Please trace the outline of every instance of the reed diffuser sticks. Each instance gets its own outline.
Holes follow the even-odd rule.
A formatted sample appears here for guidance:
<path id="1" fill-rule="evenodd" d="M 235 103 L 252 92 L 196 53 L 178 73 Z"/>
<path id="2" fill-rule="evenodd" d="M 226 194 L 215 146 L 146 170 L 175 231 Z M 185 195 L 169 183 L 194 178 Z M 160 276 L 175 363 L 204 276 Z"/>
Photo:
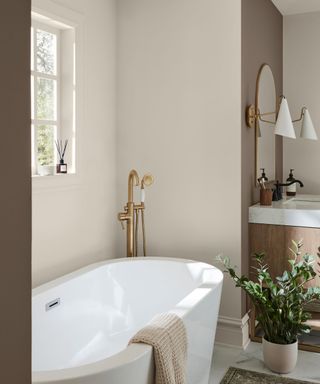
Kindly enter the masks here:
<path id="1" fill-rule="evenodd" d="M 65 140 L 64 145 L 62 140 L 55 140 L 56 147 L 59 155 L 60 161 L 60 163 L 64 163 L 64 157 L 68 143 L 68 140 Z"/>

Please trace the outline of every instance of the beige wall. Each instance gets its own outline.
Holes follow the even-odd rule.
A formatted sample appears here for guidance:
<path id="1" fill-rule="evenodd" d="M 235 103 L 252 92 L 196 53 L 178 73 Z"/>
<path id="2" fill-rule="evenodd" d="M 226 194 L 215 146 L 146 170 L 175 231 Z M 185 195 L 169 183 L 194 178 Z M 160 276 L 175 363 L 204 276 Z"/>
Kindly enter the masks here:
<path id="1" fill-rule="evenodd" d="M 282 33 L 283 20 L 282 16 L 270 0 L 242 0 L 242 106 L 241 110 L 242 116 L 241 139 L 242 157 L 241 155 L 242 193 L 242 268 L 243 272 L 248 272 L 249 251 L 248 240 L 249 242 L 248 223 L 248 207 L 259 200 L 259 191 L 255 185 L 255 134 L 254 129 L 246 127 L 245 116 L 246 106 L 255 103 L 256 79 L 261 65 L 265 63 L 269 64 L 272 70 L 274 76 L 277 96 L 282 95 L 282 76 L 283 72 L 282 63 L 282 51 L 283 31 Z M 276 177 L 282 180 L 282 139 L 276 136 Z M 246 309 L 245 300 L 244 294 L 242 309 L 244 314 Z"/>
<path id="2" fill-rule="evenodd" d="M 278 94 L 282 91 L 282 17 L 269 0 L 245 0 L 236 3 L 232 0 L 217 3 L 210 0 L 166 0 L 160 1 L 138 0 L 118 0 L 116 11 L 114 1 L 54 0 L 59 4 L 75 10 L 84 16 L 85 32 L 84 63 L 85 67 L 83 79 L 85 88 L 84 123 L 79 134 L 80 156 L 79 178 L 62 188 L 34 188 L 34 264 L 33 273 L 35 285 L 102 258 L 125 255 L 125 234 L 115 220 L 116 211 L 120 210 L 127 199 L 127 176 L 130 169 L 135 168 L 141 173 L 149 171 L 155 175 L 155 184 L 147 190 L 147 222 L 148 254 L 196 259 L 213 263 L 216 255 L 222 251 L 245 273 L 248 265 L 248 242 L 247 209 L 257 198 L 254 182 L 254 132 L 245 127 L 244 112 L 246 105 L 253 102 L 258 69 L 264 61 L 270 64 L 274 72 Z M 247 308 L 239 290 L 226 278 L 220 315 L 233 319 L 239 319 Z M 282 170 L 282 143 L 278 140 L 277 161 L 278 175 Z M 117 33 L 115 36 L 115 20 L 117 20 Z M 116 50 L 117 72 L 114 64 Z M 118 119 L 114 122 L 114 110 Z M 60 222 L 61 212 L 65 220 Z"/>
<path id="3" fill-rule="evenodd" d="M 1 4 L 0 21 L 1 47 L 0 74 L 0 103 L 1 125 L 0 156 L 2 181 L 0 191 L 0 221 L 1 233 L 0 240 L 1 251 L 0 290 L 1 311 L 0 320 L 0 383 L 8 383 L 31 384 L 31 378 L 31 204 L 31 191 L 30 174 L 31 170 L 30 103 L 30 0 L 2 0 Z"/>
<path id="4" fill-rule="evenodd" d="M 320 12 L 306 14 L 285 16 L 284 19 L 284 93 L 287 97 L 292 117 L 294 119 L 299 117 L 302 106 L 307 106 L 311 115 L 318 136 L 320 139 L 320 111 L 319 107 L 320 101 L 320 52 L 319 48 L 320 30 Z M 297 192 L 304 193 L 320 194 L 320 180 L 319 175 L 320 153 L 320 145 L 319 141 L 313 141 L 299 138 L 301 123 L 296 125 L 297 140 L 287 139 L 284 140 L 284 177 L 287 178 L 290 168 L 295 168 L 294 173 L 295 177 L 303 181 L 304 185 L 302 189 L 297 188 Z"/>
<path id="5" fill-rule="evenodd" d="M 83 49 L 80 55 L 80 66 L 77 80 L 83 97 L 78 107 L 79 116 L 77 136 L 78 149 L 77 154 L 78 167 L 76 176 L 68 176 L 64 179 L 39 178 L 33 180 L 33 286 L 37 285 L 85 265 L 102 259 L 115 257 L 116 200 L 115 183 L 115 154 L 116 148 L 115 133 L 115 0 L 97 0 L 93 1 L 79 0 L 56 0 L 53 2 L 76 12 L 83 19 L 80 38 L 84 41 Z M 37 3 L 46 3 L 42 0 Z"/>
<path id="6" fill-rule="evenodd" d="M 235 264 L 241 265 L 241 110 L 241 54 L 240 3 L 229 0 L 218 2 L 210 0 L 164 0 L 160 1 L 140 0 L 118 0 L 117 80 L 117 129 L 118 209 L 122 207 L 127 198 L 127 176 L 130 169 L 135 168 L 141 173 L 149 171 L 155 175 L 155 184 L 147 190 L 146 212 L 148 254 L 153 255 L 188 258 L 214 263 L 215 256 L 221 252 L 230 257 Z M 241 313 L 240 292 L 226 278 L 222 303 L 221 315 L 239 319 Z M 125 235 L 118 226 L 119 255 L 125 255 Z"/>

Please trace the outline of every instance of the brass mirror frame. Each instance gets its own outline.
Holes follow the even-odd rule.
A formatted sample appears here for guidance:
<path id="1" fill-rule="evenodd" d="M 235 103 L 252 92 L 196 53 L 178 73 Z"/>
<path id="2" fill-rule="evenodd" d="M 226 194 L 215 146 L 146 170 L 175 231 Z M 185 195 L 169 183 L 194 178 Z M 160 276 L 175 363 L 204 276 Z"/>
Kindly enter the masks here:
<path id="1" fill-rule="evenodd" d="M 259 136 L 258 134 L 259 120 L 259 116 L 263 116 L 265 111 L 260 111 L 259 111 L 258 97 L 260 88 L 259 84 L 262 72 L 264 68 L 269 67 L 273 77 L 274 78 L 271 66 L 267 63 L 263 63 L 259 69 L 256 82 L 255 102 L 255 106 L 250 106 L 248 107 L 254 109 L 255 116 L 254 120 L 255 138 L 255 183 L 256 187 L 259 187 L 259 184 L 257 180 L 258 176 L 258 140 Z M 276 140 L 274 137 L 275 143 L 275 154 L 274 152 L 275 160 L 274 179 L 267 181 L 270 183 L 275 182 L 276 178 Z M 274 111 L 278 111 L 278 98 L 277 91 L 275 85 L 275 106 Z M 276 115 L 276 112 L 271 112 L 267 115 Z M 260 115 L 260 112 L 263 114 Z"/>

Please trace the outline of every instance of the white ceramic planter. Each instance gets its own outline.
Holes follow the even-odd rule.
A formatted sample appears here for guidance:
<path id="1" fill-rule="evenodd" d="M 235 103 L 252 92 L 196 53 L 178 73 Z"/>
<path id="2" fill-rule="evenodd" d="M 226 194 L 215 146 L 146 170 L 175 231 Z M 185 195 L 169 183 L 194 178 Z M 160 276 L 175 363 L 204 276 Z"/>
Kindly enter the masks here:
<path id="1" fill-rule="evenodd" d="M 38 168 L 38 172 L 39 176 L 45 176 L 54 175 L 55 170 L 55 166 L 49 165 L 42 165 L 44 166 L 39 165 Z"/>
<path id="2" fill-rule="evenodd" d="M 297 360 L 298 352 L 298 342 L 290 344 L 277 344 L 269 342 L 263 338 L 263 352 L 264 362 L 267 367 L 274 372 L 279 373 L 287 373 L 291 372 L 295 368 Z"/>

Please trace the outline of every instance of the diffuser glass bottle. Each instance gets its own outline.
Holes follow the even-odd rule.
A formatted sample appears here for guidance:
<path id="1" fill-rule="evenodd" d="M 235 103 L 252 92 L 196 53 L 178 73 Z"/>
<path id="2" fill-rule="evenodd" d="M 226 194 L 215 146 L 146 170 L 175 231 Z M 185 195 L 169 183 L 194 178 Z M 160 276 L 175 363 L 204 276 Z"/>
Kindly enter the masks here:
<path id="1" fill-rule="evenodd" d="M 56 140 L 55 142 L 57 150 L 59 157 L 59 162 L 56 166 L 56 173 L 61 174 L 66 174 L 67 172 L 67 165 L 64 161 L 64 158 L 66 150 L 68 144 L 68 140 L 65 140 L 63 145 L 63 143 L 62 140 Z"/>

